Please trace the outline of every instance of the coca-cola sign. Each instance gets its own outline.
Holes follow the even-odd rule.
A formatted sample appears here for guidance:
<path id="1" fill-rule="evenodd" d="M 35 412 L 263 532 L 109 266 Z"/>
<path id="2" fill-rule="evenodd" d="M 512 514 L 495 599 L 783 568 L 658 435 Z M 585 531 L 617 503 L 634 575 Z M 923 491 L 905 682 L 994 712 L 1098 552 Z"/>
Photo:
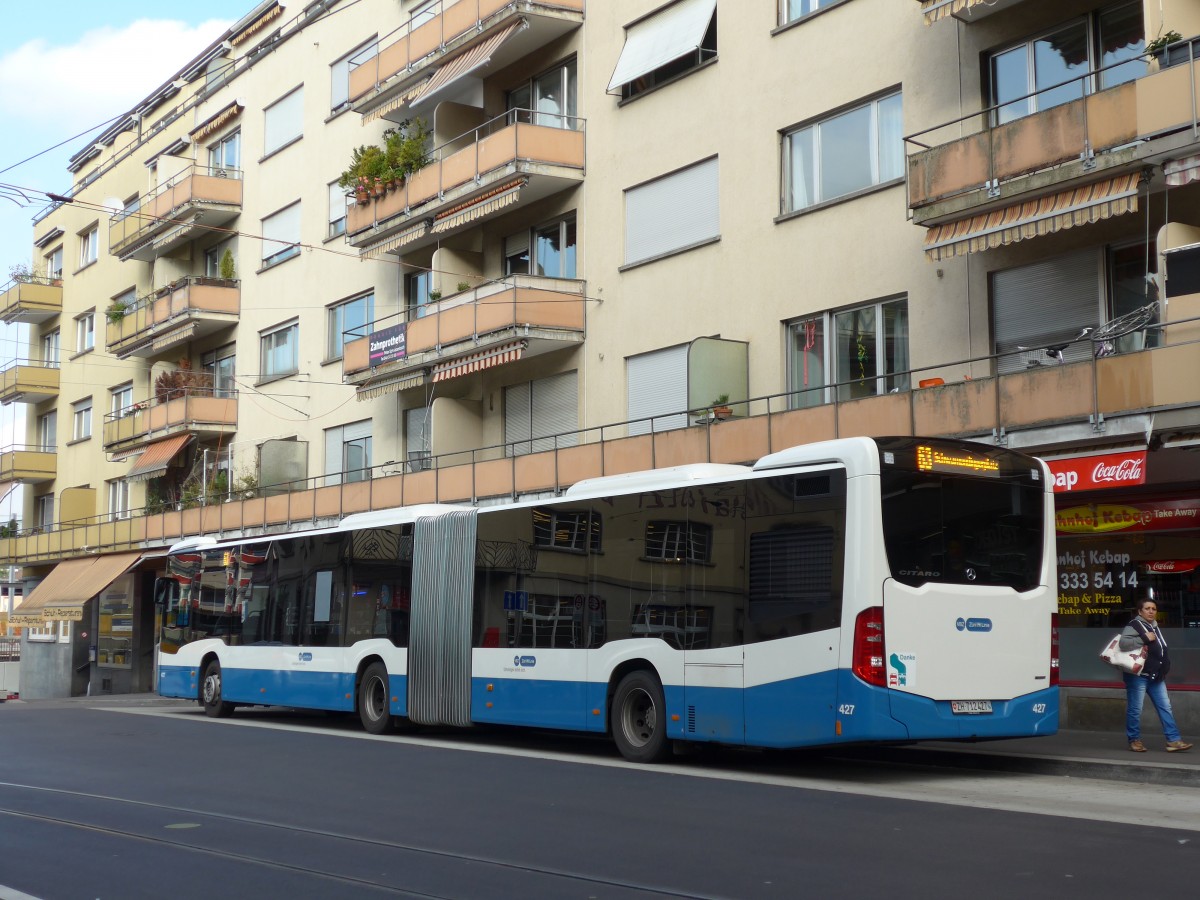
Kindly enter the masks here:
<path id="1" fill-rule="evenodd" d="M 1128 451 L 1124 452 L 1046 461 L 1053 477 L 1054 492 L 1061 493 L 1121 488 L 1145 484 L 1146 451 Z"/>

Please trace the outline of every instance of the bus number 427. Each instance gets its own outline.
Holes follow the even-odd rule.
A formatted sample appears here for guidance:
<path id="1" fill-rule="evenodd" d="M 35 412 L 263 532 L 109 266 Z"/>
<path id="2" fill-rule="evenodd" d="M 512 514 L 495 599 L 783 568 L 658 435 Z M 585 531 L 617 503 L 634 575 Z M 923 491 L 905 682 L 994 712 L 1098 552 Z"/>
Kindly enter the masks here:
<path id="1" fill-rule="evenodd" d="M 838 708 L 838 714 L 841 715 L 850 716 L 854 714 L 855 706 L 854 704 L 841 704 Z"/>

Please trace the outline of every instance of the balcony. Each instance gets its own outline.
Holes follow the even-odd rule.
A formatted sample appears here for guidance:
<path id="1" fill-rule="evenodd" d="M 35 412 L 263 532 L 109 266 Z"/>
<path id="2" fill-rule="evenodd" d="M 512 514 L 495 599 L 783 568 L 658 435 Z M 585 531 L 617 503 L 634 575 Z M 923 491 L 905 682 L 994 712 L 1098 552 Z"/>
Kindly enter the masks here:
<path id="1" fill-rule="evenodd" d="M 0 320 L 7 324 L 20 323 L 35 325 L 42 324 L 62 312 L 62 278 L 49 279 L 29 277 L 15 280 L 8 283 L 0 294 Z"/>
<path id="2" fill-rule="evenodd" d="M 7 405 L 14 403 L 22 403 L 35 404 L 58 396 L 60 383 L 60 370 L 57 364 L 31 360 L 15 360 L 0 372 L 0 403 Z"/>
<path id="3" fill-rule="evenodd" d="M 568 116 L 540 114 L 527 110 L 513 110 L 433 150 L 433 162 L 411 175 L 400 187 L 362 205 L 350 206 L 347 219 L 347 243 L 364 251 L 411 250 L 438 241 L 503 208 L 524 206 L 583 182 L 585 161 L 584 121 Z"/>
<path id="4" fill-rule="evenodd" d="M 460 79 L 488 64 L 496 71 L 534 52 L 583 24 L 585 0 L 532 0 L 518 4 L 508 0 L 442 0 L 381 39 L 379 53 L 350 71 L 349 94 L 353 109 L 363 115 L 366 122 L 381 117 L 398 123 L 412 116 L 411 105 L 450 85 L 455 76 Z"/>
<path id="5" fill-rule="evenodd" d="M 121 360 L 132 357 L 152 358 L 186 341 L 204 338 L 220 330 L 237 324 L 240 311 L 240 282 L 189 276 L 137 300 L 120 319 L 110 317 L 106 327 L 106 347 Z"/>
<path id="6" fill-rule="evenodd" d="M 1082 80 L 1084 97 L 997 125 L 997 106 L 904 138 L 908 147 L 907 168 L 908 201 L 916 224 L 933 225 L 991 211 L 999 213 L 1019 201 L 1125 174 L 1141 172 L 1147 165 L 1196 153 L 1198 126 L 1195 80 L 1200 76 L 1200 63 L 1181 56 L 1180 63 L 1099 92 L 1087 93 L 1087 86 L 1103 68 L 1064 83 L 1068 86 Z M 1200 39 L 1182 42 L 1187 58 L 1200 51 Z M 1007 105 L 1039 96 L 1035 93 Z M 963 129 L 974 133 L 958 137 Z"/>
<path id="7" fill-rule="evenodd" d="M 103 427 L 103 446 L 106 453 L 125 454 L 137 450 L 150 443 L 181 432 L 192 433 L 201 439 L 231 434 L 237 430 L 238 400 L 236 392 L 215 390 L 210 387 L 181 387 L 163 391 L 161 397 L 137 403 L 106 415 Z"/>
<path id="8" fill-rule="evenodd" d="M 360 395 L 399 389 L 416 376 L 423 382 L 426 369 L 434 382 L 525 357 L 534 356 L 582 343 L 587 328 L 583 281 L 514 275 L 502 282 L 492 282 L 445 298 L 426 307 L 422 317 L 396 316 L 370 324 L 371 333 L 346 344 L 343 359 L 343 380 L 358 387 Z"/>
<path id="9" fill-rule="evenodd" d="M 56 476 L 57 458 L 55 450 L 32 445 L 12 445 L 0 451 L 0 483 L 40 484 L 54 480 Z"/>
<path id="10" fill-rule="evenodd" d="M 205 234 L 197 226 L 219 226 L 227 224 L 240 214 L 242 203 L 242 171 L 235 169 L 206 167 L 193 164 L 142 198 L 136 209 L 125 210 L 113 217 L 110 224 L 109 243 L 110 252 L 122 260 L 134 259 L 149 261 Z"/>

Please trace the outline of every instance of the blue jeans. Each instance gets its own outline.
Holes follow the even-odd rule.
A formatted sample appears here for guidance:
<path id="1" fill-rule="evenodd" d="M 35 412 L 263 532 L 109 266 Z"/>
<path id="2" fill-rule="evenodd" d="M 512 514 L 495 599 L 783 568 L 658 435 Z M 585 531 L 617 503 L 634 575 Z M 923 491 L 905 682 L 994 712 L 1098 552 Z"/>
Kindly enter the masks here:
<path id="1" fill-rule="evenodd" d="M 1169 742 L 1181 740 L 1181 735 L 1174 718 L 1166 687 L 1165 680 L 1152 681 L 1139 675 L 1123 674 L 1127 697 L 1127 739 L 1131 742 L 1140 739 L 1140 719 L 1145 696 L 1149 695 L 1161 721 L 1166 740 Z"/>

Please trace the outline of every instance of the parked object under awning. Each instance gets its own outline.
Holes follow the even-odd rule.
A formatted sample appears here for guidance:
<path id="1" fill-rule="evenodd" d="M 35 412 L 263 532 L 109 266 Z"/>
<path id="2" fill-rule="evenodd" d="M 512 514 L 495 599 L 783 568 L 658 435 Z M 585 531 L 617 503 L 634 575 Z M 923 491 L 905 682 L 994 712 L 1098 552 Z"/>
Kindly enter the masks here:
<path id="1" fill-rule="evenodd" d="M 107 589 L 113 582 L 135 565 L 142 557 L 140 551 L 69 560 L 59 563 L 41 583 L 36 586 L 29 596 L 13 614 L 13 625 L 38 625 L 46 621 L 81 621 L 83 616 L 83 607 L 88 600 Z"/>
<path id="2" fill-rule="evenodd" d="M 681 0 L 659 12 L 637 22 L 626 29 L 626 40 L 607 90 L 612 92 L 663 66 L 698 50 L 716 10 L 716 0 Z"/>
<path id="3" fill-rule="evenodd" d="M 930 228 L 925 239 L 925 252 L 930 259 L 935 261 L 1010 244 L 1021 240 L 1052 233 L 1078 225 L 1087 224 L 1137 210 L 1137 197 L 1140 173 L 1119 176 Z"/>
<path id="4" fill-rule="evenodd" d="M 126 477 L 129 481 L 140 481 L 161 476 L 173 460 L 192 438 L 190 434 L 179 434 L 154 442 L 146 447 L 136 461 Z"/>

